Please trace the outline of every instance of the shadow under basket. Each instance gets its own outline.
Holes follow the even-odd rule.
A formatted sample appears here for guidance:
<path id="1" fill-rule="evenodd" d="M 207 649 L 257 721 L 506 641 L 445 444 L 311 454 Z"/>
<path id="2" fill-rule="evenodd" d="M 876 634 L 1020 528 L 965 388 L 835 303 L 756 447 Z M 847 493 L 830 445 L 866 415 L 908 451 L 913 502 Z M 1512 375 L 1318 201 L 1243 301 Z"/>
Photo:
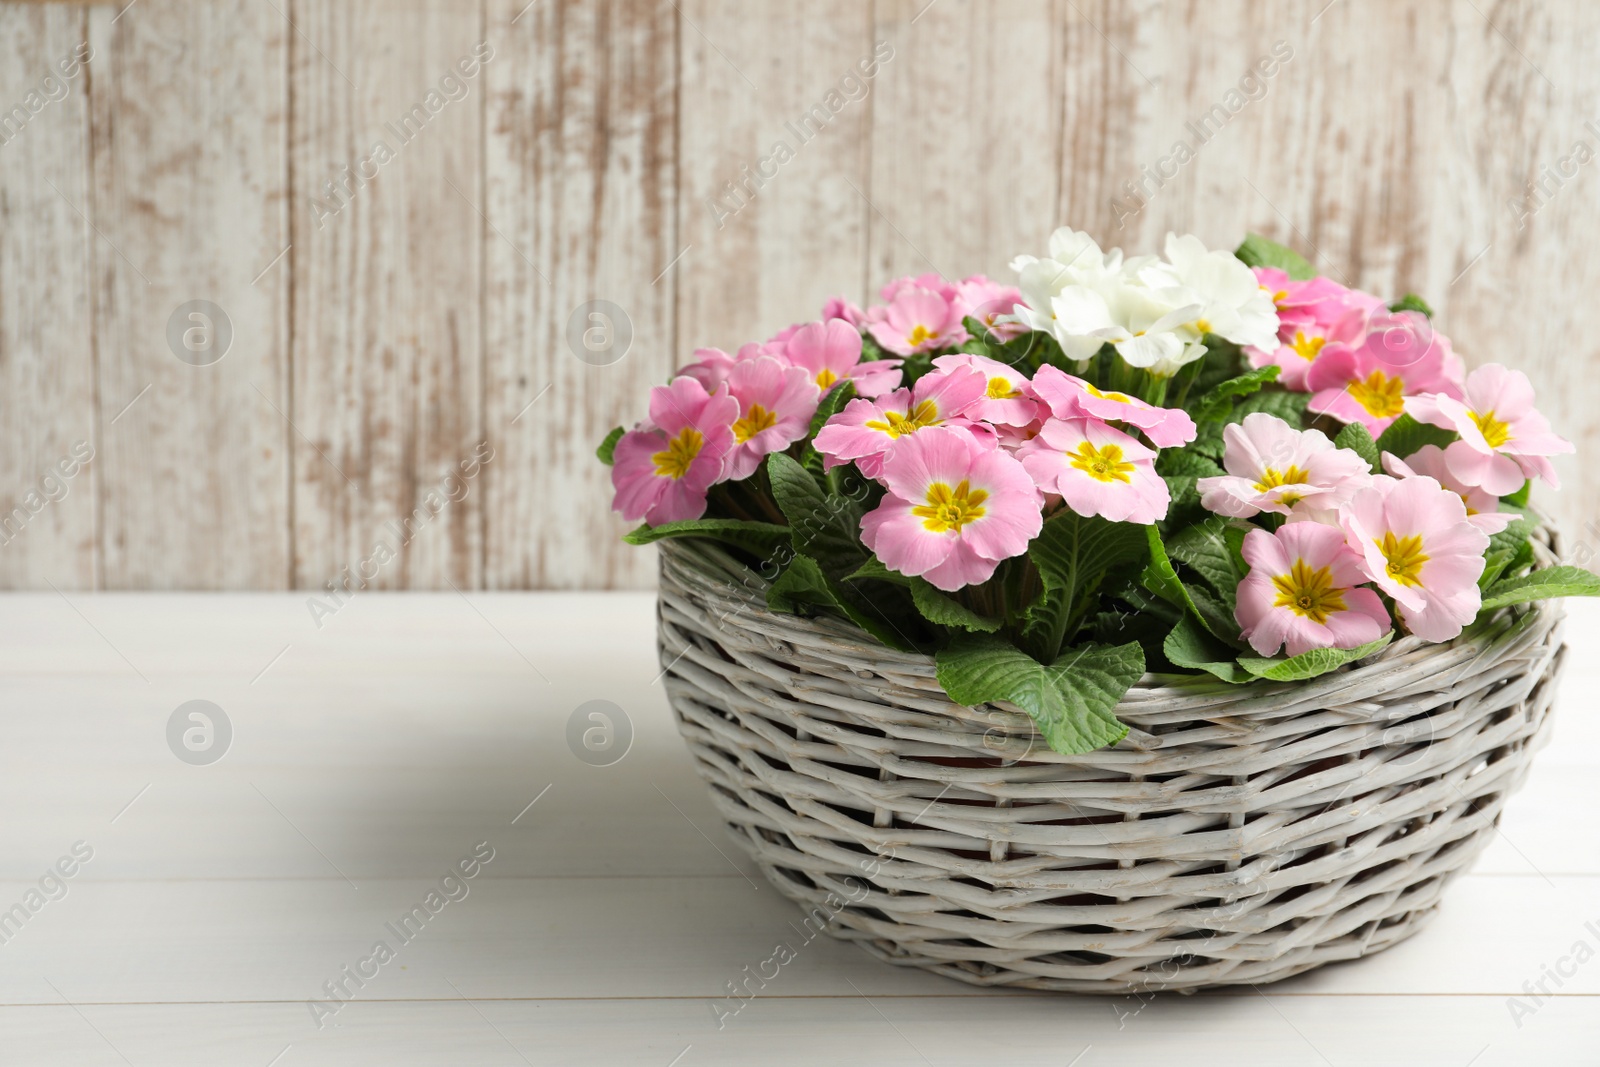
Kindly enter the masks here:
<path id="1" fill-rule="evenodd" d="M 1116 708 L 1131 732 L 1114 747 L 1071 757 L 1048 750 L 1028 716 L 1007 704 L 961 707 L 938 688 L 931 657 L 891 651 L 842 621 L 773 614 L 765 609 L 766 583 L 714 543 L 670 539 L 662 543 L 658 643 L 674 717 L 729 830 L 781 893 L 800 903 L 808 929 L 852 941 L 881 959 L 981 985 L 1111 994 L 1272 982 L 1322 965 L 1379 951 L 1413 934 L 1433 915 L 1445 886 L 1477 857 L 1543 741 L 1562 660 L 1563 611 L 1558 600 L 1501 610 L 1486 633 L 1441 645 L 1404 637 L 1368 659 L 1308 682 L 1229 684 L 1145 676 Z M 1534 544 L 1541 566 L 1554 559 L 1547 529 Z"/>

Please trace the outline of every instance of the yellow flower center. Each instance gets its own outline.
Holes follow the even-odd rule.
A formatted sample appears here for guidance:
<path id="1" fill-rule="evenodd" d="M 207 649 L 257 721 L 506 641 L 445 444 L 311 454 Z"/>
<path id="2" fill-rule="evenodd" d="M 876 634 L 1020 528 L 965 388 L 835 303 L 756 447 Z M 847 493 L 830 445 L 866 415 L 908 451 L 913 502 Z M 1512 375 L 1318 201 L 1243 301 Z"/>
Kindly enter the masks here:
<path id="1" fill-rule="evenodd" d="M 1281 312 L 1285 308 L 1289 295 L 1286 290 L 1278 290 L 1272 294 L 1273 301 L 1277 309 Z M 1260 288 L 1266 289 L 1265 285 Z"/>
<path id="2" fill-rule="evenodd" d="M 768 410 L 758 404 L 752 404 L 748 412 L 732 424 L 736 442 L 745 443 L 762 431 L 772 428 L 777 422 L 776 413 Z"/>
<path id="3" fill-rule="evenodd" d="M 1319 337 L 1307 338 L 1303 331 L 1297 331 L 1294 338 L 1289 347 L 1298 355 L 1309 362 L 1315 359 L 1319 354 L 1326 342 L 1325 338 Z"/>
<path id="4" fill-rule="evenodd" d="M 1076 453 L 1066 453 L 1070 458 L 1070 466 L 1086 473 L 1098 481 L 1109 483 L 1115 481 L 1131 483 L 1130 474 L 1136 469 L 1132 461 L 1125 461 L 1120 446 L 1108 443 L 1097 450 L 1089 441 L 1079 443 Z"/>
<path id="5" fill-rule="evenodd" d="M 1470 416 L 1482 434 L 1490 448 L 1499 448 L 1511 439 L 1510 428 L 1508 424 L 1497 419 L 1493 410 L 1482 413 L 1468 410 Z"/>
<path id="6" fill-rule="evenodd" d="M 680 479 L 685 476 L 704 445 L 704 437 L 699 431 L 691 427 L 686 427 L 677 436 L 670 439 L 665 450 L 654 453 L 651 458 L 655 465 L 654 473 L 658 476 Z"/>
<path id="7" fill-rule="evenodd" d="M 1087 393 L 1096 398 L 1121 403 L 1132 403 L 1132 399 L 1125 394 L 1113 391 L 1103 392 L 1091 384 L 1085 383 L 1084 387 Z"/>
<path id="8" fill-rule="evenodd" d="M 1284 485 L 1308 483 L 1310 479 L 1309 474 L 1297 466 L 1292 465 L 1280 471 L 1276 468 L 1267 467 L 1263 470 L 1259 481 L 1255 483 L 1254 488 L 1259 492 L 1265 492 Z"/>
<path id="9" fill-rule="evenodd" d="M 953 490 L 945 483 L 932 483 L 927 490 L 925 504 L 914 506 L 911 513 L 923 519 L 925 528 L 934 533 L 959 532 L 963 526 L 983 516 L 986 510 L 981 506 L 988 496 L 987 491 L 971 489 L 968 480 L 963 480 Z"/>
<path id="10" fill-rule="evenodd" d="M 908 343 L 913 349 L 935 338 L 936 334 L 921 324 L 917 324 L 913 329 L 908 338 Z"/>
<path id="11" fill-rule="evenodd" d="M 1272 581 L 1277 592 L 1273 607 L 1287 607 L 1296 614 L 1324 625 L 1331 614 L 1347 610 L 1342 597 L 1343 589 L 1335 586 L 1330 568 L 1326 567 L 1312 569 L 1301 559 L 1297 559 L 1288 574 L 1273 576 Z"/>
<path id="12" fill-rule="evenodd" d="M 1424 553 L 1421 535 L 1415 535 L 1399 538 L 1392 532 L 1386 532 L 1381 540 L 1375 539 L 1374 543 L 1386 559 L 1386 574 L 1405 587 L 1420 585 L 1420 570 L 1430 557 Z"/>
<path id="13" fill-rule="evenodd" d="M 893 439 L 913 433 L 917 430 L 938 424 L 940 421 L 936 403 L 931 400 L 923 400 L 914 406 L 911 411 L 904 413 L 892 411 L 885 412 L 884 420 L 869 420 L 864 424 L 867 428 L 883 432 Z"/>
<path id="14" fill-rule="evenodd" d="M 1377 418 L 1396 417 L 1404 412 L 1403 396 L 1404 382 L 1399 376 L 1388 377 L 1380 370 L 1373 370 L 1366 379 L 1353 382 L 1347 387 L 1350 394 L 1371 415 Z"/>
<path id="15" fill-rule="evenodd" d="M 816 383 L 821 389 L 825 390 L 829 388 L 839 380 L 838 376 L 832 369 L 824 367 L 816 376 L 815 379 Z"/>
<path id="16" fill-rule="evenodd" d="M 1008 380 L 1002 377 L 996 376 L 989 379 L 987 385 L 986 396 L 990 399 L 998 400 L 1019 398 L 1021 394 Z"/>
<path id="17" fill-rule="evenodd" d="M 1202 317 L 1194 321 L 1193 325 L 1195 330 L 1203 335 L 1211 332 L 1211 325 L 1208 320 Z"/>

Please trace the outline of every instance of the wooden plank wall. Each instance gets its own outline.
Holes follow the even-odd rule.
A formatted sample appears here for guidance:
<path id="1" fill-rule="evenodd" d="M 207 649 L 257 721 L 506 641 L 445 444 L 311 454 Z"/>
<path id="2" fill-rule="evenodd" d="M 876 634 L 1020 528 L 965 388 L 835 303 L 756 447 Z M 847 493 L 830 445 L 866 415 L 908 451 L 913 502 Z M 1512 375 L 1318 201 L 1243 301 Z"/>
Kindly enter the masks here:
<path id="1" fill-rule="evenodd" d="M 144 0 L 123 7 L 0 3 L 0 108 L 24 107 L 27 120 L 0 143 L 0 519 L 0 588 L 316 589 L 358 573 L 380 588 L 637 588 L 653 580 L 651 553 L 623 547 L 592 446 L 608 427 L 643 411 L 644 390 L 699 345 L 732 347 L 812 314 L 834 292 L 862 300 L 891 275 L 929 270 L 1008 277 L 1007 261 L 1067 222 L 1126 248 L 1151 249 L 1173 228 L 1224 246 L 1252 228 L 1288 242 L 1352 285 L 1425 294 L 1468 361 L 1507 360 L 1529 371 L 1553 420 L 1589 455 L 1600 447 L 1600 335 L 1588 320 L 1600 279 L 1600 66 L 1600 8 L 1573 0 L 1434 3 L 1423 0 L 1189 0 L 812 0 L 783 6 L 722 0 Z M 222 359 L 175 356 L 169 329 L 179 308 L 203 299 L 224 309 L 233 337 Z M 1576 537 L 1600 549 L 1600 471 L 1574 458 L 1560 464 L 1567 488 L 1551 502 Z M 594 300 L 627 350 L 573 351 Z M 782 141 L 793 153 L 770 181 L 746 178 Z M 836 89 L 845 103 L 826 123 L 797 128 Z M 58 61 L 82 49 L 81 70 L 48 83 Z"/>

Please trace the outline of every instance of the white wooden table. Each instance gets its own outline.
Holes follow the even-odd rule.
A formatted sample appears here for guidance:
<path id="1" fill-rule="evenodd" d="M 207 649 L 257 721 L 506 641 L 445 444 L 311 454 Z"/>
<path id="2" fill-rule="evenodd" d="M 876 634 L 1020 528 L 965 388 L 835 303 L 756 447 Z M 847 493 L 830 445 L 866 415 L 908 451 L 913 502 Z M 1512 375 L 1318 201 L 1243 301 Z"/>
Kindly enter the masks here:
<path id="1" fill-rule="evenodd" d="M 1261 989 L 1146 1001 L 990 992 L 876 962 L 849 944 L 799 941 L 794 907 L 771 890 L 725 836 L 670 722 L 653 649 L 653 601 L 645 594 L 358 594 L 317 629 L 303 597 L 282 595 L 42 595 L 0 596 L 0 910 L 0 970 L 0 1063 L 33 1065 L 590 1064 L 1101 1064 L 1600 1064 L 1600 790 L 1600 609 L 1574 603 L 1569 669 L 1554 734 L 1493 844 L 1423 934 L 1385 954 Z M 608 767 L 583 763 L 566 741 L 572 711 L 592 699 L 623 708 L 635 733 L 625 757 Z M 222 708 L 233 734 L 219 762 L 187 764 L 167 742 L 174 709 L 197 698 Z M 800 943 L 797 958 L 731 1018 L 726 985 L 770 956 L 778 942 Z M 475 850 L 494 856 L 433 899 L 444 873 Z M 329 1002 L 325 983 L 344 982 L 350 1003 Z"/>

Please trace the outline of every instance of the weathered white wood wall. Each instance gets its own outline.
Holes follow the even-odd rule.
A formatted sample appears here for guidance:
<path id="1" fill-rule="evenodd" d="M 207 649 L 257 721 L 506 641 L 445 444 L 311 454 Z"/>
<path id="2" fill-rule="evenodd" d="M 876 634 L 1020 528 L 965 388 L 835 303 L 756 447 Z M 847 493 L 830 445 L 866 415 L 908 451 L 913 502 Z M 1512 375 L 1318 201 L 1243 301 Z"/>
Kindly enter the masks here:
<path id="1" fill-rule="evenodd" d="M 0 108 L 26 117 L 0 144 L 0 521 L 0 585 L 15 588 L 317 588 L 363 570 L 379 588 L 639 587 L 653 579 L 650 553 L 623 547 L 592 446 L 608 427 L 641 413 L 645 389 L 694 347 L 764 337 L 841 291 L 860 301 L 890 275 L 928 270 L 1007 277 L 1006 261 L 1066 221 L 1123 247 L 1150 249 L 1172 228 L 1227 246 L 1252 228 L 1288 242 L 1351 285 L 1426 295 L 1468 361 L 1508 360 L 1530 372 L 1555 423 L 1580 444 L 1556 507 L 1574 535 L 1600 548 L 1600 476 L 1582 459 L 1600 448 L 1600 333 L 1594 326 L 1600 208 L 1600 7 L 1575 1 L 1315 0 L 1290 3 L 1057 0 L 812 0 L 784 5 L 712 0 L 144 0 L 125 6 L 0 4 Z M 179 361 L 167 341 L 173 310 L 196 299 L 223 307 L 234 329 L 228 354 L 206 367 Z M 593 299 L 622 307 L 633 339 L 621 360 L 579 359 L 568 342 L 569 318 Z M 781 141 L 795 153 L 742 207 L 725 192 Z M 841 86 L 845 106 L 803 144 L 789 127 Z M 87 43 L 93 52 L 77 76 L 46 84 L 57 61 Z M 436 108 L 405 137 L 397 128 L 433 91 Z M 374 557 L 399 528 L 405 542 L 393 559 Z M 72 451 L 79 441 L 94 457 L 71 477 Z M 845 82 L 877 50 L 874 77 Z"/>

